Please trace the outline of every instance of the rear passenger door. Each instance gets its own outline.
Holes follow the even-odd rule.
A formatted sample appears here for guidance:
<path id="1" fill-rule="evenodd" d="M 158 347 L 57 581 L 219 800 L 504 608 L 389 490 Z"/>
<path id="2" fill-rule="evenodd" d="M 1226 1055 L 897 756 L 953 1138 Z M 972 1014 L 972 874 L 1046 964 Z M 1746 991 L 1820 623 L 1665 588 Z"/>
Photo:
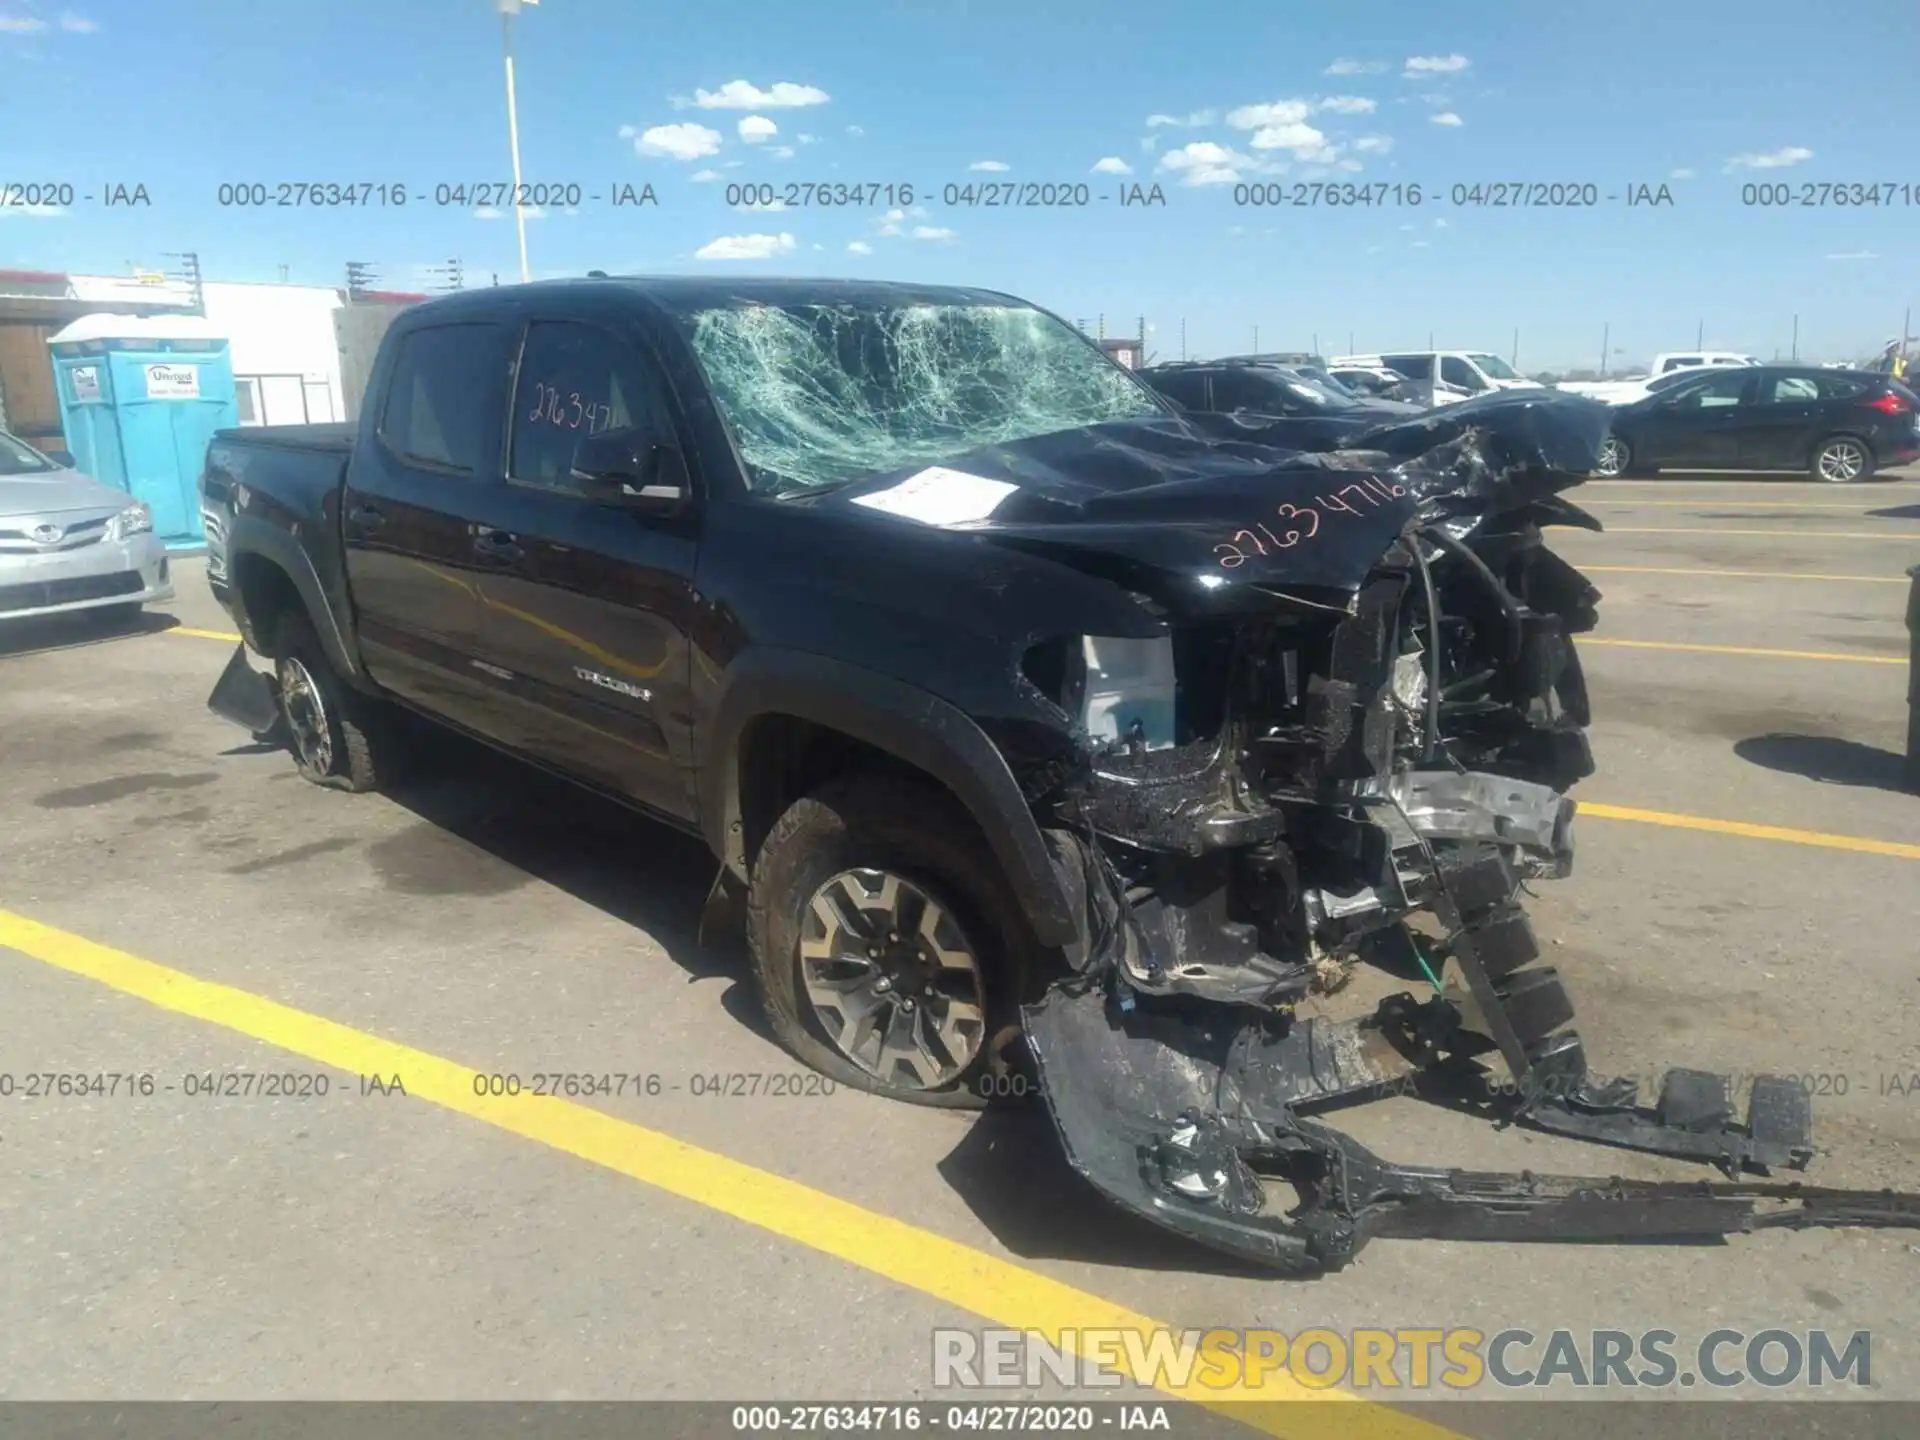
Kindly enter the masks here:
<path id="1" fill-rule="evenodd" d="M 487 558 L 480 582 L 488 679 L 499 689 L 501 737 L 515 748 L 657 812 L 682 819 L 693 817 L 688 643 L 698 542 L 698 488 L 684 455 L 675 407 L 662 370 L 642 335 L 581 316 L 535 312 L 520 339 L 509 418 L 503 496 L 474 540 Z M 571 479 L 576 448 L 589 435 L 638 429 L 658 437 L 671 451 L 663 461 L 688 479 L 694 501 L 680 515 L 650 515 L 587 499 Z"/>
<path id="2" fill-rule="evenodd" d="M 369 674 L 383 687 L 457 723 L 482 730 L 488 695 L 477 666 L 484 642 L 472 529 L 502 491 L 501 424 L 514 331 L 511 323 L 451 321 L 412 327 L 394 338 L 398 348 L 384 379 L 384 393 L 367 399 L 378 415 L 354 452 L 341 498 L 341 526 L 360 649 Z"/>
<path id="3" fill-rule="evenodd" d="M 1738 462 L 1742 467 L 1758 469 L 1799 468 L 1808 460 L 1808 453 L 1827 406 L 1822 405 L 1822 387 L 1815 375 L 1766 371 L 1760 375 L 1755 403 L 1738 430 Z"/>

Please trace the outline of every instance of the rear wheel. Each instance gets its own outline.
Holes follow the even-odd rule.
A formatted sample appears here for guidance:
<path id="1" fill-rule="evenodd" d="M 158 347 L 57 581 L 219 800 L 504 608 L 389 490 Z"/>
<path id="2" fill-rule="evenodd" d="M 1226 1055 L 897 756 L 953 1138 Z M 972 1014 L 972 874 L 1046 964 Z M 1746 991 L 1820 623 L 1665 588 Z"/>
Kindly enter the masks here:
<path id="1" fill-rule="evenodd" d="M 801 1060 L 842 1084 L 916 1104 L 966 1109 L 1027 1090 L 1017 1006 L 1042 960 L 1023 913 L 972 820 L 945 792 L 910 778 L 864 775 L 833 781 L 795 802 L 772 828 L 754 864 L 748 896 L 748 929 L 754 976 L 769 1023 L 780 1042 Z"/>
<path id="2" fill-rule="evenodd" d="M 1822 441 L 1815 449 L 1809 465 L 1810 473 L 1815 480 L 1833 484 L 1857 483 L 1870 477 L 1874 469 L 1874 460 L 1865 443 L 1851 436 L 1834 436 Z"/>
<path id="3" fill-rule="evenodd" d="M 399 769 L 405 743 L 393 716 L 377 702 L 352 689 L 331 665 L 306 615 L 291 611 L 279 623 L 276 640 L 275 698 L 295 762 L 302 776 L 315 784 L 357 793 L 380 789 L 392 781 Z"/>

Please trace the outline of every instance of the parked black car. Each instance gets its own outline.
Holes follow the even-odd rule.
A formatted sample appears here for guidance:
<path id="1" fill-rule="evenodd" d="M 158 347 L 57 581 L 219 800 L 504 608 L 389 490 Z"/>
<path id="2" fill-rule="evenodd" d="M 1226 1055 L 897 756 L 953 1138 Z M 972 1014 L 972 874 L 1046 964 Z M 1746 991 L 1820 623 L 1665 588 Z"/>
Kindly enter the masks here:
<path id="1" fill-rule="evenodd" d="M 1224 414 L 1243 411 L 1261 415 L 1374 423 L 1419 413 L 1421 407 L 1400 401 L 1358 396 L 1331 379 L 1307 369 L 1254 358 L 1230 358 L 1204 362 L 1171 362 L 1138 371 L 1142 380 L 1190 412 Z"/>
<path id="2" fill-rule="evenodd" d="M 1602 476 L 1657 474 L 1661 467 L 1754 470 L 1805 470 L 1816 480 L 1832 483 L 1862 482 L 1878 470 L 1920 457 L 1920 398 L 1899 381 L 1872 372 L 1788 365 L 1730 367 L 1672 384 L 1659 393 L 1615 409 L 1612 430 L 1595 473 Z"/>
<path id="3" fill-rule="evenodd" d="M 1591 771 L 1588 699 L 1572 637 L 1596 623 L 1596 590 L 1544 544 L 1543 527 L 1584 518 L 1560 493 L 1583 481 L 1608 430 L 1603 406 L 1545 390 L 1488 397 L 1364 432 L 1364 449 L 1316 454 L 1201 430 L 1056 316 L 987 290 L 820 280 L 677 279 L 564 281 L 467 291 L 405 310 L 383 338 L 358 426 L 219 432 L 201 486 L 222 593 L 244 638 L 213 693 L 217 712 L 287 741 L 307 779 L 346 792 L 385 786 L 410 748 L 400 710 L 455 728 L 703 838 L 746 927 L 751 971 L 774 1036 L 836 1081 L 902 1099 L 955 1107 L 1040 1089 L 1070 1162 L 1120 1205 L 1245 1258 L 1280 1268 L 1338 1267 L 1374 1232 L 1570 1238 L 1695 1237 L 1748 1227 L 1756 1191 L 1633 1193 L 1630 1182 L 1402 1169 L 1294 1108 L 1373 1096 L 1435 1066 L 1464 1079 L 1496 1053 L 1510 1082 L 1475 1108 L 1549 1131 L 1740 1166 L 1800 1164 L 1813 1153 L 1803 1091 L 1783 1079 L 1755 1079 L 1746 1124 L 1734 1125 L 1724 1077 L 1674 1070 L 1654 1109 L 1627 1082 L 1590 1080 L 1567 993 L 1524 917 L 1524 881 L 1568 873 L 1573 784 Z M 1296 1014 L 1364 962 L 1433 979 L 1349 1016 Z M 1902 1223 L 1901 1198 L 1869 1195 L 1791 1214 L 1791 1223 Z M 1264 1204 L 1260 1168 L 1313 1199 Z"/>

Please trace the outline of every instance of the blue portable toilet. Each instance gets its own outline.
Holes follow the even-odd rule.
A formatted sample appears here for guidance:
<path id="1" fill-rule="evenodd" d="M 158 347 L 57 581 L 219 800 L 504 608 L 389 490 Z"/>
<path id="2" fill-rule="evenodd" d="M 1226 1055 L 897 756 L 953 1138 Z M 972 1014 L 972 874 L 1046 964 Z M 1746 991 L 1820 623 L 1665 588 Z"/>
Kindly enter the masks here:
<path id="1" fill-rule="evenodd" d="M 205 544 L 196 486 L 213 432 L 240 424 L 228 340 L 204 318 L 184 315 L 142 317 L 94 313 L 80 317 L 49 338 L 64 433 L 77 469 L 150 505 L 156 534 L 172 549 L 190 549 Z"/>

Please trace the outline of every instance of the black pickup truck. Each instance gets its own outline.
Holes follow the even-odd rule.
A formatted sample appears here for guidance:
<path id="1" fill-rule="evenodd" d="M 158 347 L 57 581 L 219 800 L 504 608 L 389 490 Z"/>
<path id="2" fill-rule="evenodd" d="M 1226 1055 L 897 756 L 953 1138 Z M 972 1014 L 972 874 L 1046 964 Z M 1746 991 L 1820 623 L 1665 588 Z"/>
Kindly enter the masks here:
<path id="1" fill-rule="evenodd" d="M 1476 1104 L 1542 1129 L 1746 1168 L 1803 1164 L 1810 1151 L 1804 1094 L 1762 1079 L 1741 1125 L 1719 1076 L 1674 1070 L 1654 1105 L 1589 1075 L 1565 987 L 1539 954 L 1520 902 L 1525 881 L 1567 873 L 1573 785 L 1590 770 L 1587 694 L 1571 635 L 1594 624 L 1597 592 L 1541 542 L 1544 525 L 1598 525 L 1561 495 L 1590 472 L 1608 426 L 1604 406 L 1548 391 L 1495 395 L 1314 447 L 1233 418 L 1180 414 L 1056 316 L 1000 293 L 888 283 L 591 278 L 461 293 L 407 310 L 384 337 L 359 426 L 223 431 L 210 447 L 202 485 L 214 582 L 245 638 L 210 702 L 223 714 L 285 737 L 306 777 L 347 791 L 378 788 L 398 772 L 412 710 L 701 836 L 718 859 L 715 897 L 743 900 L 755 981 L 775 1033 L 795 1055 L 842 1082 L 921 1103 L 962 1105 L 1039 1086 L 1073 1165 L 1117 1202 L 1202 1240 L 1283 1268 L 1338 1266 L 1372 1233 L 1597 1238 L 1715 1233 L 1751 1225 L 1756 1185 L 1708 1202 L 1706 1190 L 1397 1168 L 1310 1116 L 1314 1107 L 1420 1081 L 1478 1086 Z M 1414 986 L 1350 1015 L 1333 1013 L 1362 962 Z M 1260 1178 L 1289 1180 L 1308 1198 L 1289 1214 Z M 1831 1223 L 1836 1212 L 1802 1196 L 1791 1223 Z"/>

